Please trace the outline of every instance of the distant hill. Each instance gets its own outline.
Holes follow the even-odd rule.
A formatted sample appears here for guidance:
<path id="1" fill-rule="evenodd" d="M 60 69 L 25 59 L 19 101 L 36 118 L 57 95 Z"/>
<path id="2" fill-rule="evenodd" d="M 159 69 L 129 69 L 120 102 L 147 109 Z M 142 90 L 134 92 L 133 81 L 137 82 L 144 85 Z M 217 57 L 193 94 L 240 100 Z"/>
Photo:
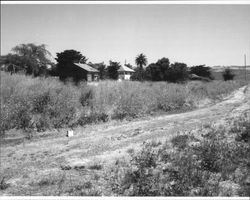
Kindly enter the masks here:
<path id="1" fill-rule="evenodd" d="M 247 66 L 247 70 L 245 73 L 245 66 L 215 66 L 210 68 L 212 68 L 212 74 L 216 81 L 217 80 L 223 80 L 223 78 L 222 74 L 225 69 L 228 68 L 232 70 L 233 74 L 235 74 L 235 78 L 233 79 L 238 80 L 244 80 L 245 78 L 245 74 L 246 72 L 246 76 L 247 80 L 250 80 L 250 66 Z"/>
<path id="2" fill-rule="evenodd" d="M 210 67 L 215 71 L 223 71 L 227 68 L 234 70 L 245 70 L 245 66 L 240 66 L 233 65 L 229 66 L 216 66 Z M 250 70 L 250 65 L 247 65 L 247 70 Z"/>

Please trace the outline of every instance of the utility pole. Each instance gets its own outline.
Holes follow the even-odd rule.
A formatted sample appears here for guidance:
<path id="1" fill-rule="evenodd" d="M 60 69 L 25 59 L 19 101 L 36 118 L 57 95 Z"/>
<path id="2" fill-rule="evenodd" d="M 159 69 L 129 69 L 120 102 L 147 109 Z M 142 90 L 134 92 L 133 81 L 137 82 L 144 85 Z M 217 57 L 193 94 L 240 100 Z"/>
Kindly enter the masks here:
<path id="1" fill-rule="evenodd" d="M 246 54 L 244 54 L 244 58 L 245 70 L 245 82 L 247 79 L 247 75 L 246 62 Z"/>

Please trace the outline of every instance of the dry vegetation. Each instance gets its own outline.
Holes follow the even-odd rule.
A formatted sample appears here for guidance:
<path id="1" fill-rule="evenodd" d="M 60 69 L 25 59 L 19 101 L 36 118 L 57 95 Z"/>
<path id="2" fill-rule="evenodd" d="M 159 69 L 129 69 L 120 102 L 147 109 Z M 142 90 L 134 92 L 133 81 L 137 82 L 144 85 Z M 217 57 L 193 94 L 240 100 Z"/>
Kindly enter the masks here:
<path id="1" fill-rule="evenodd" d="M 195 82 L 190 82 L 186 84 L 171 84 L 164 82 L 153 83 L 147 82 L 142 83 L 138 82 L 118 82 L 108 81 L 100 82 L 98 86 L 90 86 L 85 83 L 81 83 L 77 86 L 70 84 L 64 84 L 52 78 L 33 78 L 22 75 L 11 75 L 1 72 L 1 123 L 0 125 L 2 132 L 12 129 L 23 129 L 27 132 L 38 131 L 43 131 L 54 128 L 71 127 L 112 120 L 130 119 L 161 112 L 170 112 L 184 110 L 189 110 L 199 106 L 205 100 L 215 101 L 230 93 L 245 83 L 238 81 L 222 82 L 224 81 L 217 81 L 209 83 Z"/>
<path id="2" fill-rule="evenodd" d="M 56 162 L 60 162 L 56 154 L 54 156 L 50 151 L 27 152 L 34 144 L 30 144 L 24 153 L 22 149 L 14 153 L 17 149 L 8 147 L 9 154 L 15 154 L 8 157 L 12 156 L 16 164 L 6 168 L 1 173 L 1 193 L 11 195 L 50 195 L 97 196 L 101 195 L 110 196 L 249 196 L 249 189 L 250 180 L 249 173 L 250 169 L 249 165 L 250 149 L 249 143 L 250 139 L 250 116 L 249 111 L 243 113 L 237 120 L 230 118 L 218 123 L 206 124 L 194 130 L 181 132 L 165 140 L 158 141 L 154 140 L 143 144 L 140 149 L 129 149 L 125 157 L 121 157 L 115 161 L 103 163 L 94 160 L 87 164 L 72 167 L 68 166 L 62 166 L 58 168 Z"/>
<path id="3" fill-rule="evenodd" d="M 249 189 L 250 180 L 249 173 L 250 169 L 249 157 L 250 119 L 249 110 L 239 110 L 240 116 L 228 118 L 215 124 L 206 124 L 191 131 L 169 134 L 166 129 L 162 129 L 167 140 L 146 142 L 139 149 L 135 148 L 128 149 L 124 157 L 111 162 L 102 163 L 99 159 L 80 165 L 67 165 L 64 159 L 82 155 L 81 160 L 88 154 L 94 153 L 94 147 L 99 148 L 98 142 L 107 145 L 110 141 L 105 135 L 117 137 L 123 134 L 131 135 L 132 139 L 127 139 L 127 143 L 134 140 L 146 139 L 149 133 L 152 139 L 157 136 L 156 129 L 152 126 L 152 131 L 144 134 L 144 129 L 138 131 L 139 136 L 124 132 L 116 133 L 114 131 L 123 130 L 125 126 L 109 128 L 106 133 L 104 124 L 98 128 L 88 131 L 84 128 L 84 133 L 71 140 L 60 134 L 54 137 L 30 139 L 18 144 L 12 143 L 2 145 L 1 163 L 5 163 L 0 172 L 0 194 L 9 195 L 59 195 L 92 196 L 104 195 L 109 196 L 216 196 L 249 196 Z M 156 83 L 144 82 L 114 82 L 108 81 L 102 82 L 97 86 L 90 86 L 83 83 L 77 86 L 72 85 L 69 83 L 65 85 L 54 79 L 32 78 L 21 75 L 12 75 L 1 73 L 1 130 L 5 130 L 8 134 L 2 135 L 1 139 L 10 136 L 13 131 L 16 136 L 16 129 L 24 129 L 24 133 L 41 134 L 37 132 L 56 128 L 71 127 L 105 121 L 135 118 L 161 112 L 173 112 L 194 109 L 200 106 L 204 106 L 204 102 L 213 103 L 220 100 L 245 83 L 237 81 L 215 81 L 210 83 L 194 82 L 189 82 L 185 84 L 172 84 L 161 82 Z M 235 102 L 234 107 L 229 105 L 224 109 L 237 108 L 241 101 Z M 121 148 L 121 143 L 113 141 L 115 148 Z M 181 120 L 189 119 L 193 115 L 188 115 Z M 242 100 L 249 107 L 249 101 Z M 160 121 L 166 125 L 166 119 Z M 219 109 L 220 105 L 212 108 Z M 214 113 L 209 113 L 212 118 Z M 92 146 L 88 147 L 90 141 Z M 109 150 L 113 150 L 111 146 Z"/>
<path id="4" fill-rule="evenodd" d="M 132 151 L 129 162 L 118 162 L 118 164 L 109 170 L 108 175 L 109 189 L 116 195 L 143 196 L 250 196 L 250 178 L 249 174 L 250 170 L 250 113 L 242 115 L 240 119 L 234 120 L 230 119 L 222 124 L 209 125 L 191 132 L 182 133 L 172 138 L 171 142 L 167 141 L 164 144 L 152 142 L 145 144 L 141 150 L 135 153 Z"/>

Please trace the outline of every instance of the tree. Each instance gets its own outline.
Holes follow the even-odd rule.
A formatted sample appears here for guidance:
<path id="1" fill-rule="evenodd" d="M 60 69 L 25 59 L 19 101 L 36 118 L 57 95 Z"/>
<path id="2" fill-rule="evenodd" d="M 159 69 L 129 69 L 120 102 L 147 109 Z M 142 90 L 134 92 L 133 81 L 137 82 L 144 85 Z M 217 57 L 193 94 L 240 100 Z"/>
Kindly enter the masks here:
<path id="1" fill-rule="evenodd" d="M 146 80 L 155 81 L 161 81 L 163 80 L 162 75 L 161 69 L 160 69 L 159 65 L 155 64 L 156 63 L 153 63 L 149 64 L 145 71 L 145 78 Z"/>
<path id="2" fill-rule="evenodd" d="M 144 70 L 143 67 L 147 65 L 147 59 L 145 55 L 141 53 L 141 54 L 138 55 L 135 60 L 136 65 L 139 67 L 136 71 L 138 72 L 137 74 L 137 78 L 140 82 L 141 81 L 144 79 L 143 74 L 144 74 Z"/>
<path id="3" fill-rule="evenodd" d="M 236 74 L 233 74 L 231 70 L 228 68 L 226 69 L 225 69 L 222 75 L 223 75 L 224 81 L 233 80 L 235 75 Z"/>
<path id="4" fill-rule="evenodd" d="M 4 70 L 10 72 L 11 74 L 19 72 L 25 68 L 25 64 L 23 60 L 19 55 L 13 54 L 9 53 L 11 54 L 7 54 L 6 56 L 1 56 L 3 57 L 3 61 L 2 62 L 5 66 Z"/>
<path id="5" fill-rule="evenodd" d="M 159 59 L 156 63 L 152 63 L 146 68 L 145 77 L 148 80 L 155 81 L 159 81 L 178 82 L 184 82 L 188 77 L 188 73 L 187 66 L 185 63 L 181 63 L 175 62 L 175 63 L 170 65 L 170 63 L 168 58 L 161 58 L 163 59 Z"/>
<path id="6" fill-rule="evenodd" d="M 205 77 L 211 79 L 213 79 L 211 72 L 211 68 L 209 67 L 204 66 L 206 65 L 197 65 L 199 66 L 194 66 L 190 68 L 190 74 L 194 74 L 198 76 Z"/>
<path id="7" fill-rule="evenodd" d="M 118 70 L 121 66 L 119 62 L 108 61 L 110 62 L 108 67 L 107 68 L 107 74 L 110 79 L 117 80 L 118 78 Z"/>
<path id="8" fill-rule="evenodd" d="M 163 57 L 163 58 L 160 59 L 155 63 L 150 64 L 146 69 L 146 79 L 154 81 L 167 81 L 168 79 L 168 75 L 170 67 L 170 63 L 168 58 Z"/>
<path id="9" fill-rule="evenodd" d="M 137 67 L 134 69 L 134 72 L 131 76 L 131 80 L 134 81 L 142 81 L 146 79 L 146 77 L 145 70 L 143 68 Z"/>
<path id="10" fill-rule="evenodd" d="M 170 62 L 168 58 L 162 57 L 164 58 L 162 58 L 156 62 L 156 66 L 157 65 L 159 69 L 157 70 L 159 71 L 157 75 L 159 76 L 158 79 L 162 81 L 167 81 L 169 66 L 170 68 Z"/>
<path id="11" fill-rule="evenodd" d="M 141 54 L 138 55 L 135 60 L 136 65 L 142 68 L 144 68 L 142 67 L 147 65 L 147 59 L 145 55 L 141 53 Z"/>
<path id="12" fill-rule="evenodd" d="M 55 54 L 57 55 L 56 61 L 58 62 L 56 67 L 56 71 L 60 79 L 60 80 L 64 81 L 69 78 L 74 78 L 72 79 L 76 82 L 80 81 L 81 77 L 79 76 L 78 71 L 72 68 L 72 64 L 75 63 L 86 63 L 87 59 L 85 56 L 84 56 L 78 51 L 72 49 L 70 50 L 66 50 L 60 53 Z"/>
<path id="13" fill-rule="evenodd" d="M 176 62 L 173 64 L 171 64 L 170 68 L 168 70 L 167 77 L 167 81 L 172 82 L 176 82 L 180 83 L 186 81 L 188 78 L 188 74 L 187 65 L 184 63 L 180 63 Z"/>
<path id="14" fill-rule="evenodd" d="M 45 70 L 47 70 L 47 65 L 52 65 L 52 61 L 48 58 L 52 55 L 51 54 L 46 48 L 46 45 L 42 44 L 40 45 L 36 45 L 32 43 L 27 43 L 29 44 L 22 44 L 15 46 L 12 50 L 13 53 L 11 53 L 7 55 L 5 60 L 5 64 L 8 64 L 9 68 L 12 73 L 14 72 L 14 73 L 21 70 L 25 71 L 26 74 L 31 75 L 37 76 L 41 74 Z"/>
<path id="15" fill-rule="evenodd" d="M 56 62 L 57 60 L 58 64 L 67 63 L 80 63 L 78 62 L 85 64 L 87 62 L 87 58 L 84 56 L 78 51 L 72 49 L 70 50 L 66 50 L 60 53 L 55 54 L 57 55 Z"/>

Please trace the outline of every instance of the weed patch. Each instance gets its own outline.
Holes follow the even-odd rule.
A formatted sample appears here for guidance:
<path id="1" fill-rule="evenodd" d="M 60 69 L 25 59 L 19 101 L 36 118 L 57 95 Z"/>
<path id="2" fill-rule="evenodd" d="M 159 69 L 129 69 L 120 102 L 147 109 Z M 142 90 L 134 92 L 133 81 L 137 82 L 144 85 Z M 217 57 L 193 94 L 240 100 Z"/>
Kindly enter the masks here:
<path id="1" fill-rule="evenodd" d="M 130 162 L 117 162 L 117 164 L 113 169 L 109 171 L 107 179 L 113 193 L 117 195 L 140 196 L 249 196 L 249 178 L 250 166 L 249 168 L 250 147 L 249 143 L 245 140 L 245 136 L 241 137 L 247 131 L 250 122 L 249 118 L 245 118 L 238 124 L 231 123 L 232 128 L 220 127 L 210 127 L 206 126 L 209 130 L 200 138 L 191 137 L 185 134 L 176 136 L 171 140 L 172 145 L 176 148 L 169 151 L 169 147 L 167 143 L 160 146 L 156 146 L 152 143 L 145 144 L 140 152 L 136 153 L 132 152 Z M 197 145 L 191 145 L 194 140 Z M 242 127 L 239 129 L 236 127 Z"/>
<path id="2" fill-rule="evenodd" d="M 164 82 L 144 82 L 146 83 L 127 81 L 122 82 L 110 81 L 105 81 L 101 82 L 95 87 L 86 85 L 85 83 L 81 83 L 77 86 L 70 83 L 65 84 L 52 78 L 34 78 L 18 74 L 11 75 L 4 72 L 0 74 L 2 79 L 1 90 L 1 134 L 10 129 L 22 129 L 28 132 L 44 131 L 50 129 L 76 126 L 108 121 L 112 119 L 117 120 L 137 118 L 157 112 L 172 112 L 180 110 L 186 110 L 194 108 L 201 100 L 209 98 L 212 99 L 218 99 L 243 85 L 243 82 L 231 81 L 223 82 L 217 81 L 209 83 L 195 82 L 189 82 L 186 84 L 176 84 Z"/>

